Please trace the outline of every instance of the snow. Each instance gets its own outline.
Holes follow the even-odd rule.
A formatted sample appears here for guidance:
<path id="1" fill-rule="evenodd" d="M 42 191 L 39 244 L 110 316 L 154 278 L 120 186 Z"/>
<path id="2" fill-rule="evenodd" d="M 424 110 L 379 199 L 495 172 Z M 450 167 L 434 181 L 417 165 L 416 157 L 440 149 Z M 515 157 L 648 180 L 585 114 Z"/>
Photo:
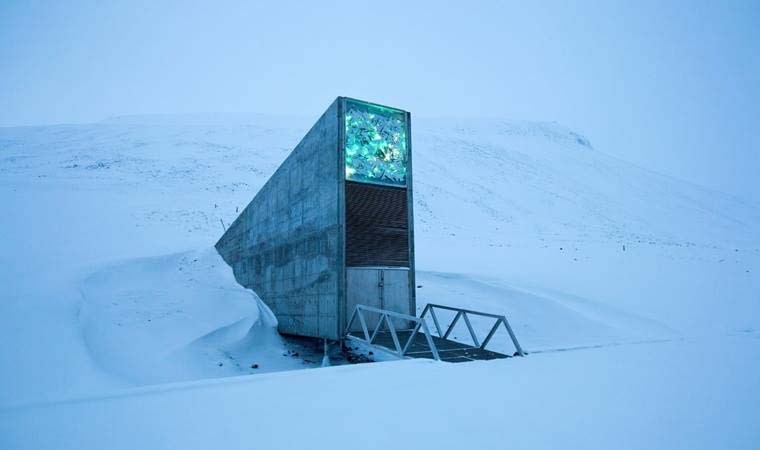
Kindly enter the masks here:
<path id="1" fill-rule="evenodd" d="M 82 285 L 82 304 L 79 317 L 85 344 L 99 366 L 136 384 L 146 384 L 302 368 L 304 364 L 283 356 L 287 349 L 276 330 L 277 322 L 271 311 L 254 293 L 241 287 L 235 282 L 231 269 L 213 248 L 204 250 L 135 260 L 107 267 L 87 278 Z"/>
<path id="2" fill-rule="evenodd" d="M 430 302 L 506 314 L 529 357 L 461 365 L 415 361 L 319 368 L 321 356 L 311 362 L 294 356 L 273 330 L 272 317 L 254 294 L 238 286 L 211 246 L 303 135 L 314 118 L 234 115 L 119 117 L 96 124 L 0 128 L 0 198 L 5 210 L 0 222 L 0 448 L 191 448 L 378 447 L 398 444 L 445 448 L 486 446 L 614 448 L 753 448 L 760 437 L 754 422 L 760 413 L 760 206 L 638 168 L 595 149 L 590 139 L 554 123 L 415 119 L 413 130 L 418 307 Z M 493 349 L 509 349 L 507 336 L 496 335 Z M 473 321 L 482 337 L 488 323 Z"/>
<path id="3" fill-rule="evenodd" d="M 418 360 L 304 370 L 144 388 L 100 397 L 0 410 L 0 442 L 4 448 L 117 449 L 152 448 L 224 449 L 361 448 L 373 449 L 402 448 L 513 448 L 656 449 L 755 448 L 760 436 L 756 416 L 760 385 L 758 371 L 747 371 L 747 362 L 760 359 L 760 342 L 755 338 L 731 337 L 722 339 L 720 344 L 710 340 L 691 340 L 531 355 L 527 358 L 463 364 L 432 363 Z"/>

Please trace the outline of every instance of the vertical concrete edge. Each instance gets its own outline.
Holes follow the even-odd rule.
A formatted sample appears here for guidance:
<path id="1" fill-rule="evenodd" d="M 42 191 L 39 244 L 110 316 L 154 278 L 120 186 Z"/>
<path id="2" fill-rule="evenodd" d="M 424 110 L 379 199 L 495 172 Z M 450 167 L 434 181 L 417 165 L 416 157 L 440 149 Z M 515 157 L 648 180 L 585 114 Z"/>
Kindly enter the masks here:
<path id="1" fill-rule="evenodd" d="M 407 149 L 408 153 L 407 170 L 407 200 L 408 216 L 409 238 L 409 279 L 410 293 L 409 297 L 410 301 L 409 310 L 411 315 L 416 315 L 416 280 L 414 234 L 414 222 L 413 175 L 413 156 L 412 141 L 411 137 L 412 133 L 411 114 L 406 111 L 407 131 Z"/>
<path id="2" fill-rule="evenodd" d="M 345 215 L 345 160 L 344 153 L 345 131 L 345 97 L 338 97 L 337 101 L 338 105 L 337 109 L 339 130 L 338 131 L 338 141 L 336 150 L 338 166 L 338 178 L 337 182 L 338 196 L 338 215 L 337 222 L 339 225 L 339 246 L 341 250 L 340 261 L 339 280 L 338 297 L 336 302 L 338 322 L 336 332 L 338 339 L 342 337 L 347 317 L 350 312 L 346 311 L 346 267 L 345 246 L 346 238 Z"/>

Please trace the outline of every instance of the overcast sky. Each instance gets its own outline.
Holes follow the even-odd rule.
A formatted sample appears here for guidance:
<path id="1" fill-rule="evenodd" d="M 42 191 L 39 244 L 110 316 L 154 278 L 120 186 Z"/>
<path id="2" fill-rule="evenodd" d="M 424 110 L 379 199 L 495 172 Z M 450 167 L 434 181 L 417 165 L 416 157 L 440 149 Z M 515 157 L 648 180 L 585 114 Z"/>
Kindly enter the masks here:
<path id="1" fill-rule="evenodd" d="M 238 2 L 58 2 L 1 0 L 0 4 L 0 126 L 94 121 L 114 115 L 152 113 L 230 112 L 292 113 L 317 116 L 338 94 L 401 107 L 418 116 L 486 117 L 556 121 L 585 134 L 596 148 L 666 174 L 757 200 L 760 192 L 760 2 L 700 1 L 682 2 L 514 2 L 359 2 Z"/>

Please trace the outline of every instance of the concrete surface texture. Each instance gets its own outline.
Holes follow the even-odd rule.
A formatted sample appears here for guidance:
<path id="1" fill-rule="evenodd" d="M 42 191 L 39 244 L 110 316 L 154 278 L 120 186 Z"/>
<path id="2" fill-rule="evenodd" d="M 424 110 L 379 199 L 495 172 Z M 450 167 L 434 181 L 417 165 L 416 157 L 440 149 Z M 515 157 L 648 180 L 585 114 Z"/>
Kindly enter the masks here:
<path id="1" fill-rule="evenodd" d="M 343 235 L 339 195 L 342 178 L 342 163 L 340 159 L 339 98 L 331 105 L 228 229 L 216 245 L 217 250 L 233 269 L 235 277 L 242 285 L 255 291 L 279 318 L 279 332 L 337 340 L 340 336 L 340 305 L 343 270 Z"/>

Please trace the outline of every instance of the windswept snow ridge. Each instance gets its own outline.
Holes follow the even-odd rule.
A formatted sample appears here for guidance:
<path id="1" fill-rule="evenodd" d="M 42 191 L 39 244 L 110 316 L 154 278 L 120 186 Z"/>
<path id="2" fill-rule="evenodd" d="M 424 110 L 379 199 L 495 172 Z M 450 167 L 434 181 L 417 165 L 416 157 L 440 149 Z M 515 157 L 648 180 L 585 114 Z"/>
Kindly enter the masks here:
<path id="1" fill-rule="evenodd" d="M 139 384 L 256 373 L 305 367 L 301 362 L 283 356 L 285 348 L 276 329 L 276 318 L 263 302 L 253 293 L 236 284 L 231 270 L 214 249 L 132 260 L 107 267 L 87 278 L 81 287 L 83 300 L 80 321 L 86 345 L 99 365 L 110 372 Z"/>

